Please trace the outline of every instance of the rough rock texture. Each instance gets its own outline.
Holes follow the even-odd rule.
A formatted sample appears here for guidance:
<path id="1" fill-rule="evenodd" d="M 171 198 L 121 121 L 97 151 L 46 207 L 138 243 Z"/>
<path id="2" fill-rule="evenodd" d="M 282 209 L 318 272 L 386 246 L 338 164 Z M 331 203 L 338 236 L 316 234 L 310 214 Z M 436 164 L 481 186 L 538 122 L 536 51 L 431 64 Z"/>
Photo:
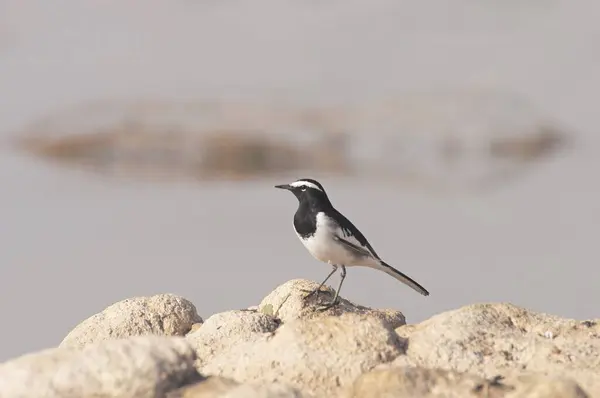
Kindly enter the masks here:
<path id="1" fill-rule="evenodd" d="M 340 388 L 353 382 L 356 377 L 379 364 L 391 361 L 403 352 L 404 348 L 403 342 L 396 334 L 391 326 L 383 321 L 372 316 L 349 313 L 339 316 L 321 317 L 294 320 L 280 326 L 275 332 L 267 334 L 260 338 L 238 345 L 233 349 L 216 356 L 206 365 L 200 368 L 202 374 L 229 377 L 240 382 L 257 382 L 270 383 L 276 381 L 296 387 L 307 393 L 319 396 L 328 396 L 337 392 Z"/>
<path id="2" fill-rule="evenodd" d="M 488 380 L 472 374 L 438 369 L 430 369 L 419 367 L 389 367 L 385 369 L 377 369 L 359 376 L 345 394 L 345 398 L 391 398 L 414 397 L 431 398 L 435 397 L 460 398 L 478 397 L 535 398 L 587 398 L 585 393 L 574 381 L 562 379 L 553 379 L 538 375 L 525 375 L 507 380 L 496 378 Z"/>
<path id="3" fill-rule="evenodd" d="M 183 387 L 168 394 L 167 398 L 266 398 L 297 398 L 308 397 L 308 395 L 303 394 L 298 390 L 291 387 L 275 383 L 267 385 L 249 384 L 241 384 L 231 379 L 212 376 L 201 382 L 185 387 Z"/>
<path id="4" fill-rule="evenodd" d="M 280 322 L 273 317 L 265 314 L 249 310 L 237 310 L 216 314 L 210 317 L 199 327 L 195 330 L 189 333 L 186 337 L 196 349 L 198 356 L 198 366 L 201 367 L 211 361 L 215 356 L 222 355 L 227 351 L 234 350 L 241 344 L 248 343 L 262 338 L 264 334 L 272 332 L 279 326 Z"/>
<path id="5" fill-rule="evenodd" d="M 89 345 L 81 349 L 73 347 L 55 348 L 17 358 L 0 365 L 0 398 L 68 398 L 72 397 L 85 398 L 114 398 L 157 398 L 164 397 L 167 392 L 188 384 L 198 381 L 202 378 L 194 368 L 195 353 L 186 340 L 180 337 L 138 336 L 127 339 L 104 341 Z"/>
<path id="6" fill-rule="evenodd" d="M 576 321 L 531 311 L 508 304 L 476 304 L 437 315 L 419 324 L 407 325 L 400 311 L 369 309 L 343 299 L 337 308 L 320 311 L 319 307 L 332 299 L 332 289 L 323 289 L 319 296 L 303 299 L 318 283 L 301 280 L 292 280 L 278 287 L 256 307 L 214 314 L 203 323 L 190 301 L 170 295 L 125 300 L 86 320 L 66 337 L 61 347 L 21 357 L 0 365 L 0 397 L 100 398 L 159 397 L 179 398 L 218 397 L 332 397 L 336 398 L 381 397 L 432 397 L 581 398 L 600 395 L 600 324 L 596 321 Z M 160 336 L 156 334 L 171 334 L 184 336 Z"/>
<path id="7" fill-rule="evenodd" d="M 197 314 L 195 306 L 189 301 L 179 296 L 168 294 L 162 294 L 149 297 L 141 297 L 120 301 L 108 307 L 103 311 L 90 317 L 78 325 L 65 337 L 59 346 L 64 347 L 68 346 L 79 347 L 98 341 L 141 335 L 149 335 L 182 336 L 189 332 L 193 324 L 202 322 L 201 317 Z"/>
<path id="8" fill-rule="evenodd" d="M 430 368 L 439 368 L 470 372 L 488 378 L 499 374 L 514 375 L 525 372 L 545 374 L 551 376 L 573 378 L 589 393 L 595 395 L 600 393 L 600 326 L 597 321 L 576 321 L 534 312 L 508 304 L 476 304 L 440 314 L 416 325 L 403 326 L 397 329 L 399 335 L 408 339 L 408 351 L 393 362 L 397 365 L 418 365 Z"/>
<path id="9" fill-rule="evenodd" d="M 263 299 L 259 306 L 259 311 L 276 317 L 284 323 L 300 318 L 309 318 L 327 315 L 339 315 L 343 313 L 356 313 L 383 320 L 394 327 L 398 327 L 405 324 L 405 317 L 400 311 L 394 310 L 381 310 L 373 309 L 354 304 L 340 296 L 341 304 L 338 306 L 323 312 L 319 311 L 318 307 L 329 303 L 333 298 L 335 291 L 328 287 L 323 286 L 317 298 L 316 294 L 306 300 L 304 298 L 310 292 L 320 285 L 316 282 L 300 279 L 296 279 L 287 282 L 279 286 L 271 293 Z"/>

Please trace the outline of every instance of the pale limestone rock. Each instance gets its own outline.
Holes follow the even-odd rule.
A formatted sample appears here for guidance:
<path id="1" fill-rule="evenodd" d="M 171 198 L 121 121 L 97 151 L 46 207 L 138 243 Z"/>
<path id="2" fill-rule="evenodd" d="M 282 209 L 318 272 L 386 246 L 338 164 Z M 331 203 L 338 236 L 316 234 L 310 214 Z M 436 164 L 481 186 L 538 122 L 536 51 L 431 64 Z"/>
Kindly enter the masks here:
<path id="1" fill-rule="evenodd" d="M 77 326 L 65 337 L 60 346 L 82 347 L 88 344 L 99 341 L 141 335 L 183 336 L 191 330 L 193 324 L 202 322 L 201 318 L 197 313 L 194 304 L 184 298 L 170 294 L 161 294 L 149 297 L 138 297 L 121 301 L 110 306 L 101 312 L 94 315 L 85 320 Z"/>
<path id="2" fill-rule="evenodd" d="M 168 394 L 167 398 L 304 398 L 310 397 L 294 388 L 277 383 L 273 383 L 269 385 L 247 384 L 241 384 L 231 379 L 213 376 L 201 382 L 181 388 Z"/>
<path id="3" fill-rule="evenodd" d="M 472 374 L 438 369 L 430 369 L 419 367 L 388 367 L 377 369 L 359 376 L 345 394 L 345 398 L 409 398 L 413 397 L 428 398 L 468 398 L 485 397 L 492 398 L 496 397 L 513 398 L 587 398 L 588 396 L 574 381 L 560 378 L 551 378 L 539 375 L 524 375 L 507 379 L 485 379 Z"/>
<path id="4" fill-rule="evenodd" d="M 337 316 L 323 316 L 290 320 L 271 333 L 265 334 L 259 338 L 239 344 L 233 349 L 221 352 L 200 369 L 202 374 L 228 377 L 240 382 L 253 382 L 265 384 L 279 382 L 298 388 L 304 393 L 313 394 L 317 396 L 332 396 L 351 383 L 361 374 L 379 364 L 391 361 L 403 352 L 404 348 L 403 342 L 397 335 L 389 324 L 371 315 L 350 313 Z"/>
<path id="5" fill-rule="evenodd" d="M 195 351 L 183 337 L 138 336 L 127 339 L 109 340 L 91 344 L 81 348 L 72 347 L 54 348 L 16 358 L 0 365 L 0 398 L 8 398 L 160 398 L 164 397 L 167 392 L 203 379 L 194 367 Z"/>
<path id="6" fill-rule="evenodd" d="M 596 321 L 576 321 L 531 311 L 508 304 L 475 304 L 437 315 L 419 324 L 400 327 L 396 330 L 400 336 L 408 339 L 408 352 L 394 361 L 396 366 L 413 365 L 469 372 L 489 378 L 500 374 L 510 376 L 525 372 L 545 374 L 551 377 L 567 377 L 576 381 L 591 395 L 600 394 L 600 327 Z"/>
<path id="7" fill-rule="evenodd" d="M 304 300 L 304 296 L 318 285 L 314 281 L 292 280 L 278 287 L 255 308 L 215 314 L 203 322 L 190 302 L 177 296 L 163 295 L 122 301 L 87 319 L 67 336 L 60 347 L 21 357 L 0 365 L 0 397 L 98 398 L 109 397 L 191 398 L 214 397 L 244 398 L 333 397 L 431 397 L 582 398 L 600 395 L 600 325 L 594 321 L 576 321 L 530 311 L 508 304 L 476 304 L 437 315 L 419 324 L 405 325 L 404 316 L 398 311 L 377 310 L 359 306 L 343 299 L 339 307 L 322 312 L 316 309 L 333 298 L 332 288 L 323 289 L 319 296 Z"/>
<path id="8" fill-rule="evenodd" d="M 259 306 L 259 311 L 279 318 L 283 323 L 300 318 L 310 318 L 326 315 L 338 315 L 344 313 L 350 313 L 363 314 L 380 319 L 394 327 L 398 327 L 405 324 L 405 320 L 404 316 L 400 311 L 394 310 L 381 310 L 360 306 L 340 297 L 340 304 L 333 308 L 323 312 L 319 311 L 318 307 L 328 303 L 332 300 L 334 293 L 333 289 L 324 286 L 321 290 L 318 296 L 316 294 L 304 301 L 304 297 L 318 286 L 318 283 L 306 280 L 297 279 L 286 282 L 278 287 L 266 297 L 262 301 Z"/>
<path id="9" fill-rule="evenodd" d="M 559 377 L 550 377 L 539 374 L 523 374 L 516 375 L 506 379 L 505 384 L 510 386 L 514 386 L 514 390 L 507 393 L 505 398 L 588 398 L 589 396 L 580 385 L 571 379 Z"/>
<path id="10" fill-rule="evenodd" d="M 198 356 L 198 366 L 202 367 L 216 356 L 221 355 L 226 351 L 235 350 L 237 346 L 262 338 L 264 334 L 272 332 L 279 326 L 280 322 L 271 316 L 258 312 L 246 310 L 236 310 L 215 314 L 210 317 L 199 327 L 194 331 L 186 335 L 186 337 L 196 349 Z"/>
<path id="11" fill-rule="evenodd" d="M 202 322 L 198 322 L 193 324 L 192 325 L 189 331 L 186 335 L 188 335 L 196 331 L 201 327 L 203 323 Z"/>
<path id="12" fill-rule="evenodd" d="M 490 397 L 494 396 L 499 387 L 495 385 L 487 386 L 483 378 L 467 373 L 461 373 L 439 369 L 429 369 L 418 367 L 396 367 L 382 366 L 381 368 L 365 373 L 357 378 L 345 395 L 346 398 L 353 398 L 420 397 L 424 398 L 431 397 L 448 397 L 465 398 L 479 396 L 474 393 L 480 385 L 490 391 Z"/>

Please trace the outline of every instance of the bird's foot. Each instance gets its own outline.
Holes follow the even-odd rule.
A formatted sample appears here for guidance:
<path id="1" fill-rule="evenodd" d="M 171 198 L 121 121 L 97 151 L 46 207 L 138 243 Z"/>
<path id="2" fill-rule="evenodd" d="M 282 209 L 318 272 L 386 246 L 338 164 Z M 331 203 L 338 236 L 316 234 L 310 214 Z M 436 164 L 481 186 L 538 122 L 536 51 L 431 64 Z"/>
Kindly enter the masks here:
<path id="1" fill-rule="evenodd" d="M 318 308 L 316 309 L 319 311 L 325 311 L 336 306 L 340 303 L 339 299 L 336 299 L 329 303 Z"/>
<path id="2" fill-rule="evenodd" d="M 303 300 L 308 300 L 310 297 L 315 296 L 318 298 L 320 291 L 321 293 L 320 287 L 311 291 L 306 295 L 303 298 Z"/>

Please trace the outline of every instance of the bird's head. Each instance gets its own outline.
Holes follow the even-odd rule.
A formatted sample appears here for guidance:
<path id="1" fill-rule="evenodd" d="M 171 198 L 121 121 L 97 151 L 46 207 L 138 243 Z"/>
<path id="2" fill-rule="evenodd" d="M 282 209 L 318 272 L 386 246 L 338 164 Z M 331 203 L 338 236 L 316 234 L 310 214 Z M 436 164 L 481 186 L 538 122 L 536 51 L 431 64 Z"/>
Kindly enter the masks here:
<path id="1" fill-rule="evenodd" d="M 317 181 L 313 179 L 303 178 L 288 184 L 276 185 L 275 188 L 283 189 L 291 191 L 297 198 L 301 202 L 316 202 L 329 203 L 329 200 L 322 185 Z"/>

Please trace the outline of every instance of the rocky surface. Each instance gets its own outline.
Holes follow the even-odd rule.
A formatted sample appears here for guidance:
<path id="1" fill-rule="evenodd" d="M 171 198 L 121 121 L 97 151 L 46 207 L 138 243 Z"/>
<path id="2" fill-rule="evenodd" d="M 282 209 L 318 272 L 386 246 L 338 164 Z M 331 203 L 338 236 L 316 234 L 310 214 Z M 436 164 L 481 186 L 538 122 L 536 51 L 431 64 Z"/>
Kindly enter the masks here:
<path id="1" fill-rule="evenodd" d="M 335 291 L 329 287 L 322 287 L 318 295 L 316 294 L 305 300 L 304 297 L 318 287 L 318 283 L 310 281 L 296 279 L 286 282 L 277 288 L 263 299 L 257 308 L 260 312 L 274 316 L 285 323 L 295 319 L 306 318 L 319 317 L 323 315 L 339 315 L 343 313 L 352 313 L 368 315 L 372 317 L 380 319 L 388 323 L 393 327 L 398 327 L 405 324 L 405 317 L 400 311 L 391 309 L 373 309 L 355 304 L 343 298 L 340 301 L 340 305 L 329 310 L 324 313 L 319 311 L 318 308 L 330 302 L 333 298 Z"/>
<path id="2" fill-rule="evenodd" d="M 297 389 L 277 383 L 272 383 L 264 385 L 247 383 L 243 384 L 230 379 L 216 376 L 210 376 L 204 381 L 178 389 L 168 394 L 167 398 L 209 398 L 216 397 L 239 398 L 297 398 L 308 397 L 308 395 L 303 394 Z"/>
<path id="3" fill-rule="evenodd" d="M 508 304 L 475 304 L 437 315 L 417 325 L 405 326 L 397 329 L 398 334 L 408 339 L 409 343 L 406 355 L 396 358 L 395 365 L 415 365 L 472 372 L 484 377 L 492 377 L 498 374 L 518 374 L 524 371 L 573 378 L 590 391 L 600 392 L 600 326 L 597 321 L 577 321 L 534 312 Z"/>
<path id="4" fill-rule="evenodd" d="M 200 376 L 194 366 L 196 355 L 188 342 L 182 337 L 136 336 L 130 338 L 93 343 L 81 349 L 73 347 L 52 348 L 41 352 L 23 356 L 0 365 L 0 398 L 20 398 L 107 397 L 133 398 L 144 397 L 155 398 L 162 397 L 170 390 L 201 380 Z"/>
<path id="5" fill-rule="evenodd" d="M 146 335 L 183 336 L 190 331 L 193 325 L 202 322 L 202 318 L 198 315 L 194 304 L 184 298 L 170 294 L 163 294 L 150 297 L 139 297 L 121 301 L 110 306 L 103 311 L 90 317 L 77 326 L 65 337 L 60 346 L 64 347 L 69 346 L 82 347 L 93 342 L 131 336 Z"/>
<path id="6" fill-rule="evenodd" d="M 213 315 L 204 322 L 202 326 L 191 332 L 186 337 L 192 343 L 198 353 L 198 366 L 201 367 L 209 364 L 212 360 L 232 351 L 235 352 L 238 346 L 246 344 L 250 344 L 262 338 L 268 333 L 274 332 L 280 324 L 278 320 L 272 316 L 249 310 L 243 310 L 239 311 L 230 311 Z"/>
<path id="7" fill-rule="evenodd" d="M 419 324 L 407 325 L 401 311 L 365 308 L 343 299 L 339 307 L 322 311 L 320 306 L 332 299 L 330 287 L 307 299 L 306 295 L 318 285 L 311 281 L 293 280 L 279 286 L 256 306 L 212 315 L 203 322 L 192 303 L 180 297 L 169 295 L 124 300 L 91 317 L 75 328 L 58 347 L 20 357 L 0 365 L 0 397 L 148 397 L 181 398 L 219 397 L 338 397 L 342 398 L 373 397 L 550 397 L 582 398 L 600 395 L 600 327 L 597 321 L 577 321 L 531 311 L 505 303 L 475 304 L 437 315 Z"/>
<path id="8" fill-rule="evenodd" d="M 365 373 L 356 379 L 352 386 L 345 394 L 345 398 L 422 397 L 422 398 L 445 397 L 467 398 L 472 397 L 517 397 L 540 398 L 544 397 L 567 398 L 583 398 L 587 396 L 578 384 L 571 380 L 559 378 L 551 378 L 541 375 L 523 375 L 509 379 L 499 378 L 486 379 L 468 373 L 431 368 L 417 367 L 391 367 L 387 369 L 380 369 Z"/>
<path id="9" fill-rule="evenodd" d="M 317 396 L 330 396 L 336 393 L 339 388 L 349 384 L 361 374 L 379 364 L 390 361 L 400 354 L 404 348 L 402 341 L 395 333 L 393 328 L 379 319 L 363 315 L 349 313 L 338 316 L 295 320 L 284 324 L 275 331 L 264 335 L 259 339 L 240 344 L 216 357 L 200 369 L 203 374 L 220 375 L 244 382 L 282 382 Z"/>

